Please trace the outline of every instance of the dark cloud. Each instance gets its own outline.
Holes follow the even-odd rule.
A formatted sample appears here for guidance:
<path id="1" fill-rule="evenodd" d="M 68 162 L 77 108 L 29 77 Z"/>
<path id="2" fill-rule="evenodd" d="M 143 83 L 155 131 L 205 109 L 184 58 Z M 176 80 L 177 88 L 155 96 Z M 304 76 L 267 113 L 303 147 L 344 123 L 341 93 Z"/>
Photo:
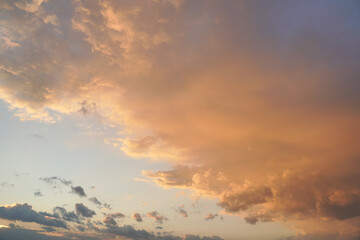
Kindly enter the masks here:
<path id="1" fill-rule="evenodd" d="M 1 206 L 0 209 L 0 218 L 6 219 L 9 220 L 16 220 L 26 222 L 33 222 L 41 224 L 47 226 L 58 227 L 63 228 L 67 228 L 67 224 L 63 221 L 49 216 L 53 216 L 50 214 L 44 213 L 40 213 L 33 210 L 31 205 L 26 204 L 28 203 L 21 204 L 17 203 L 17 204 L 9 206 Z"/>
<path id="2" fill-rule="evenodd" d="M 67 180 L 56 176 L 51 176 L 53 177 L 47 177 L 38 179 L 40 180 L 51 185 L 55 185 L 60 183 L 66 185 L 67 185 L 67 186 L 72 184 L 72 181 L 71 180 Z"/>
<path id="3" fill-rule="evenodd" d="M 40 227 L 43 229 L 47 232 L 56 232 L 57 230 L 55 228 L 46 226 L 44 227 Z"/>
<path id="4" fill-rule="evenodd" d="M 77 214 L 87 218 L 89 218 L 93 217 L 96 213 L 92 210 L 88 208 L 84 205 L 81 203 L 76 203 L 75 206 L 76 212 Z"/>
<path id="5" fill-rule="evenodd" d="M 156 211 L 152 211 L 154 212 L 148 212 L 147 215 L 149 217 L 155 219 L 155 221 L 161 224 L 164 222 L 162 221 L 168 220 L 165 216 L 161 215 Z"/>
<path id="6" fill-rule="evenodd" d="M 17 228 L 0 228 L 0 240 L 25 240 L 23 239 L 30 240 L 70 240 L 70 238 L 59 237 L 55 236 L 49 236 L 45 235 L 38 231 L 25 229 Z"/>
<path id="7" fill-rule="evenodd" d="M 117 223 L 113 217 L 107 216 L 104 220 L 103 222 L 107 225 L 113 225 L 113 226 L 117 225 Z"/>
<path id="8" fill-rule="evenodd" d="M 62 218 L 64 220 L 79 223 L 81 222 L 78 215 L 74 214 L 76 213 L 72 211 L 70 212 L 69 212 L 64 208 L 58 206 L 53 209 L 54 215 L 58 217 L 58 218 Z"/>
<path id="9" fill-rule="evenodd" d="M 121 213 L 110 213 L 112 214 L 107 214 L 107 216 L 115 218 L 125 218 L 125 215 Z"/>
<path id="10" fill-rule="evenodd" d="M 121 226 L 123 227 L 114 226 L 110 226 L 108 225 L 106 229 L 103 229 L 99 230 L 99 232 L 111 234 L 112 235 L 125 237 L 136 240 L 139 239 L 139 240 L 142 239 L 146 240 L 149 239 L 157 239 L 154 234 L 151 233 L 145 230 L 136 230 L 133 226 L 127 225 Z"/>
<path id="11" fill-rule="evenodd" d="M 217 217 L 218 217 L 218 214 L 214 214 L 210 213 L 203 219 L 205 220 L 209 221 L 207 220 L 212 220 Z"/>
<path id="12" fill-rule="evenodd" d="M 10 228 L 0 228 L 0 240 L 25 240 L 23 239 L 30 240 L 97 240 L 104 239 L 94 236 L 89 236 L 81 235 L 69 232 L 60 233 L 62 234 L 62 236 L 58 236 L 46 235 L 41 231 L 26 229 L 18 227 L 12 227 Z"/>
<path id="13" fill-rule="evenodd" d="M 85 227 L 80 225 L 77 225 L 76 227 L 79 231 L 84 232 L 85 231 Z"/>
<path id="14" fill-rule="evenodd" d="M 132 218 L 138 222 L 142 222 L 143 220 L 140 214 L 138 213 L 134 213 L 132 216 Z"/>
<path id="15" fill-rule="evenodd" d="M 111 209 L 111 206 L 109 204 L 102 202 L 95 197 L 91 197 L 90 199 L 89 197 L 89 201 L 99 206 L 100 207 L 104 207 L 108 209 Z"/>
<path id="16" fill-rule="evenodd" d="M 81 186 L 77 186 L 75 187 L 71 187 L 71 193 L 75 194 L 81 197 L 85 197 L 87 196 L 84 190 Z"/>

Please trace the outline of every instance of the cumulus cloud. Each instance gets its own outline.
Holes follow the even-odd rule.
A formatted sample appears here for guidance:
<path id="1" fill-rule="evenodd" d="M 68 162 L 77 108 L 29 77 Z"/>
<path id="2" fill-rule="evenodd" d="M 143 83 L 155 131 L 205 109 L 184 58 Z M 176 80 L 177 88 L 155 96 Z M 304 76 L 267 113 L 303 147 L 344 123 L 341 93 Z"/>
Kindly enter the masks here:
<path id="1" fill-rule="evenodd" d="M 200 194 L 219 198 L 219 205 L 232 214 L 238 214 L 252 222 L 267 220 L 290 222 L 303 227 L 302 231 L 313 230 L 306 222 L 313 221 L 313 227 L 328 223 L 328 229 L 336 234 L 353 225 L 351 221 L 359 217 L 358 205 L 359 197 L 359 124 L 360 112 L 358 69 L 360 31 L 357 2 L 292 1 L 273 4 L 266 1 L 214 1 L 206 4 L 202 1 L 185 1 L 177 5 L 163 4 L 163 1 L 139 2 L 132 4 L 110 0 L 96 3 L 75 1 L 72 8 L 55 7 L 55 1 L 36 1 L 32 3 L 7 1 L 1 5 L 0 15 L 2 35 L 0 42 L 0 96 L 21 120 L 58 121 L 63 114 L 89 113 L 93 102 L 96 106 L 96 112 L 105 123 L 121 127 L 124 131 L 110 143 L 134 157 L 168 161 L 174 165 L 174 169 L 143 174 L 164 187 L 192 188 Z M 46 9 L 55 9 L 50 14 Z"/>
<path id="2" fill-rule="evenodd" d="M 113 217 L 107 216 L 106 216 L 103 222 L 107 225 L 113 225 L 113 226 L 117 225 L 117 223 Z"/>
<path id="3" fill-rule="evenodd" d="M 14 205 L 6 205 L 0 206 L 0 218 L 10 220 L 20 221 L 27 222 L 32 222 L 40 224 L 47 226 L 54 227 L 67 228 L 67 224 L 63 221 L 62 220 L 51 217 L 46 213 L 40 212 L 36 212 L 36 211 L 32 209 L 32 206 L 27 204 L 28 203 L 20 204 L 18 203 Z"/>
<path id="4" fill-rule="evenodd" d="M 75 187 L 71 187 L 71 193 L 75 194 L 81 197 L 85 197 L 87 196 L 84 190 L 81 186 L 77 186 Z"/>
<path id="5" fill-rule="evenodd" d="M 140 214 L 138 213 L 134 213 L 132 216 L 133 219 L 138 222 L 142 222 L 143 220 Z"/>
<path id="6" fill-rule="evenodd" d="M 79 216 L 72 211 L 70 212 L 65 209 L 65 208 L 57 206 L 58 207 L 54 207 L 53 212 L 55 217 L 61 218 L 66 221 L 70 221 L 73 222 L 80 223 L 80 221 Z"/>
<path id="7" fill-rule="evenodd" d="M 164 222 L 162 221 L 168 220 L 165 216 L 161 215 L 156 211 L 152 211 L 154 212 L 148 212 L 147 215 L 148 217 L 152 218 L 157 222 L 161 224 Z"/>
<path id="8" fill-rule="evenodd" d="M 75 206 L 76 212 L 77 214 L 87 218 L 92 218 L 96 213 L 92 210 L 86 207 L 84 204 L 80 203 L 76 203 Z"/>

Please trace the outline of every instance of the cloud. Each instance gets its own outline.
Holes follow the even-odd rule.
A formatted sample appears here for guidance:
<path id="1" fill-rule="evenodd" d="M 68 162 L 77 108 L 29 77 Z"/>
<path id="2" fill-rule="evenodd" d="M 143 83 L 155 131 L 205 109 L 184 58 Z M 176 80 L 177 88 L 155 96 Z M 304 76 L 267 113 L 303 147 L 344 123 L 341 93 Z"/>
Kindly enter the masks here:
<path id="1" fill-rule="evenodd" d="M 43 229 L 47 232 L 56 232 L 56 229 L 52 227 L 40 227 Z"/>
<path id="2" fill-rule="evenodd" d="M 164 222 L 162 221 L 168 220 L 165 216 L 161 215 L 156 211 L 152 211 L 154 212 L 148 212 L 147 215 L 148 217 L 152 218 L 157 222 L 161 224 Z"/>
<path id="3" fill-rule="evenodd" d="M 125 218 L 125 215 L 121 213 L 110 213 L 112 214 L 107 214 L 107 216 L 115 218 Z"/>
<path id="4" fill-rule="evenodd" d="M 270 201 L 273 196 L 272 192 L 270 188 L 265 186 L 260 186 L 258 187 L 254 187 L 242 189 L 238 192 L 232 193 L 224 193 L 221 200 L 218 204 L 219 205 L 229 212 L 235 212 L 242 211 L 246 210 L 252 206 Z"/>
<path id="5" fill-rule="evenodd" d="M 111 209 L 111 206 L 109 204 L 105 203 L 104 203 L 100 201 L 95 197 L 92 197 L 88 199 L 91 203 L 92 202 L 100 207 L 104 207 L 108 209 Z"/>
<path id="6" fill-rule="evenodd" d="M 77 214 L 87 218 L 92 218 L 96 213 L 92 210 L 86 207 L 86 206 L 81 203 L 76 203 L 75 206 L 76 212 Z"/>
<path id="7" fill-rule="evenodd" d="M 102 204 L 96 197 L 92 197 L 88 199 L 90 200 L 88 201 L 90 201 L 96 204 L 97 205 L 101 206 Z"/>
<path id="8" fill-rule="evenodd" d="M 237 214 L 251 222 L 259 219 L 293 223 L 293 227 L 301 225 L 305 232 L 313 229 L 306 222 L 313 222 L 313 227 L 328 224 L 328 231 L 337 234 L 352 226 L 352 221 L 360 216 L 357 207 L 359 199 L 359 124 L 360 112 L 358 68 L 360 30 L 357 1 L 339 2 L 315 1 L 311 2 L 293 1 L 271 4 L 266 1 L 216 1 L 208 3 L 201 1 L 184 1 L 178 5 L 163 4 L 163 1 L 137 2 L 133 5 L 111 0 L 104 2 L 74 2 L 71 8 L 55 7 L 55 1 L 40 2 L 3 3 L 0 18 L 3 36 L 0 41 L 0 98 L 9 104 L 11 111 L 22 120 L 36 120 L 52 123 L 60 120 L 63 115 L 91 112 L 88 104 L 96 103 L 96 112 L 103 122 L 124 129 L 112 142 L 130 156 L 170 162 L 174 169 L 143 173 L 157 184 L 167 188 L 173 187 L 190 188 L 200 195 L 216 197 L 223 208 L 230 214 Z"/>
<path id="9" fill-rule="evenodd" d="M 44 196 L 43 195 L 40 190 L 38 190 L 34 192 L 34 196 L 40 197 Z"/>
<path id="10" fill-rule="evenodd" d="M 67 185 L 67 186 L 72 184 L 72 181 L 71 180 L 67 180 L 56 176 L 51 176 L 53 177 L 46 177 L 38 179 L 40 180 L 51 185 L 55 185 L 59 183 L 66 185 Z"/>
<path id="11" fill-rule="evenodd" d="M 117 224 L 117 223 L 113 217 L 107 216 L 106 216 L 103 222 L 107 225 L 111 225 L 116 226 Z"/>
<path id="12" fill-rule="evenodd" d="M 15 185 L 11 183 L 9 183 L 5 181 L 1 183 L 0 186 L 1 187 L 14 187 Z"/>
<path id="13" fill-rule="evenodd" d="M 207 220 L 212 220 L 217 217 L 218 217 L 218 214 L 214 214 L 210 213 L 203 219 L 205 220 L 209 221 Z"/>
<path id="14" fill-rule="evenodd" d="M 134 213 L 132 216 L 133 219 L 138 222 L 142 222 L 143 220 L 140 214 L 138 213 Z"/>
<path id="15" fill-rule="evenodd" d="M 75 239 L 80 240 L 95 240 L 102 239 L 95 236 L 88 236 L 80 235 L 75 233 L 67 232 L 63 233 L 55 232 L 50 232 L 57 234 L 56 236 L 50 235 L 52 234 L 47 234 L 41 231 L 21 228 L 19 227 L 14 227 L 14 226 L 10 228 L 0 228 L 0 233 L 1 239 L 12 240 L 20 240 L 24 239 L 31 240 L 71 240 Z"/>
<path id="16" fill-rule="evenodd" d="M 27 222 L 32 222 L 40 224 L 47 226 L 54 227 L 67 228 L 67 224 L 63 221 L 52 217 L 48 217 L 47 213 L 33 211 L 32 206 L 26 203 L 22 204 L 16 203 L 18 204 L 12 205 L 6 205 L 0 206 L 0 218 L 10 220 L 20 221 Z"/>
<path id="17" fill-rule="evenodd" d="M 73 193 L 81 197 L 85 197 L 87 196 L 84 190 L 81 186 L 77 186 L 75 187 L 71 187 L 71 193 Z"/>
<path id="18" fill-rule="evenodd" d="M 65 208 L 57 206 L 58 207 L 54 207 L 53 211 L 55 216 L 59 217 L 57 218 L 62 218 L 63 220 L 68 221 L 79 223 L 80 223 L 80 221 L 79 216 L 74 213 L 76 212 L 70 211 L 72 212 L 68 212 Z"/>
<path id="19" fill-rule="evenodd" d="M 175 208 L 175 211 L 179 213 L 179 214 L 185 218 L 187 218 L 189 216 L 187 212 L 184 208 L 184 205 L 182 205 L 177 208 Z"/>

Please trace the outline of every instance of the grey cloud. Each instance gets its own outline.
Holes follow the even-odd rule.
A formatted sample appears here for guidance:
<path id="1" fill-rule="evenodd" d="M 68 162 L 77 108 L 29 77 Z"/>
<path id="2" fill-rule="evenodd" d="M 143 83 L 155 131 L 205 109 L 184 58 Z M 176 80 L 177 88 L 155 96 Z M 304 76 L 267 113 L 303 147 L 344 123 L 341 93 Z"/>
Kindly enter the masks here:
<path id="1" fill-rule="evenodd" d="M 165 216 L 161 215 L 156 211 L 152 211 L 154 212 L 148 212 L 147 215 L 149 217 L 155 219 L 155 221 L 161 224 L 164 222 L 162 221 L 168 220 Z"/>
<path id="2" fill-rule="evenodd" d="M 218 217 L 218 214 L 214 214 L 210 213 L 203 219 L 205 220 L 209 221 L 207 220 L 212 220 L 217 217 Z"/>
<path id="3" fill-rule="evenodd" d="M 107 216 L 106 217 L 103 222 L 107 225 L 113 225 L 113 226 L 117 225 L 117 223 L 113 217 Z"/>
<path id="4" fill-rule="evenodd" d="M 84 190 L 81 186 L 77 186 L 75 187 L 71 187 L 71 193 L 73 193 L 81 197 L 85 197 L 87 196 Z"/>
<path id="5" fill-rule="evenodd" d="M 92 197 L 88 199 L 90 200 L 88 201 L 90 201 L 96 204 L 97 205 L 102 206 L 102 204 L 96 197 Z"/>
<path id="6" fill-rule="evenodd" d="M 71 180 L 67 180 L 56 176 L 51 176 L 53 177 L 46 177 L 38 179 L 40 180 L 51 185 L 55 185 L 61 183 L 65 185 L 67 185 L 67 186 L 72 184 L 72 181 Z"/>
<path id="7" fill-rule="evenodd" d="M 34 192 L 34 196 L 40 197 L 44 196 L 43 195 L 40 190 L 38 190 Z"/>
<path id="8" fill-rule="evenodd" d="M 75 206 L 76 212 L 77 214 L 87 218 L 89 218 L 93 217 L 96 213 L 92 210 L 88 208 L 84 205 L 81 203 L 76 203 Z"/>
<path id="9" fill-rule="evenodd" d="M 110 213 L 112 214 L 108 214 L 106 215 L 114 218 L 125 218 L 125 215 L 121 213 Z"/>
<path id="10" fill-rule="evenodd" d="M 40 227 L 43 229 L 47 232 L 56 232 L 56 229 L 52 227 L 47 226 L 45 227 Z"/>
<path id="11" fill-rule="evenodd" d="M 10 206 L 1 206 L 0 209 L 0 218 L 6 219 L 9 220 L 17 220 L 25 222 L 33 222 L 41 224 L 47 226 L 58 227 L 63 228 L 67 228 L 67 224 L 63 221 L 59 219 L 44 216 L 44 214 L 37 212 L 32 209 L 32 206 L 27 204 L 28 203 L 21 204 L 17 203 L 16 205 Z"/>
<path id="12" fill-rule="evenodd" d="M 134 213 L 132 216 L 132 218 L 138 222 L 142 222 L 143 220 L 140 214 L 138 213 Z"/>
<path id="13" fill-rule="evenodd" d="M 73 222 L 80 223 L 80 221 L 79 216 L 74 213 L 76 212 L 70 211 L 72 212 L 68 212 L 65 208 L 57 206 L 53 209 L 54 215 L 59 217 L 60 218 L 64 219 L 64 220 Z"/>
<path id="14" fill-rule="evenodd" d="M 104 207 L 108 209 L 111 209 L 111 206 L 108 204 L 104 202 L 102 202 L 95 197 L 91 197 L 90 199 L 89 197 L 89 201 L 99 206 L 100 207 Z"/>
<path id="15" fill-rule="evenodd" d="M 35 230 L 26 229 L 18 227 L 13 227 L 9 228 L 0 228 L 0 240 L 25 240 L 23 239 L 30 240 L 75 240 L 73 239 L 80 240 L 99 240 L 104 238 L 100 238 L 93 236 L 84 236 L 73 233 L 67 232 L 63 233 L 63 236 L 55 236 L 47 235 L 43 234 L 43 232 Z"/>

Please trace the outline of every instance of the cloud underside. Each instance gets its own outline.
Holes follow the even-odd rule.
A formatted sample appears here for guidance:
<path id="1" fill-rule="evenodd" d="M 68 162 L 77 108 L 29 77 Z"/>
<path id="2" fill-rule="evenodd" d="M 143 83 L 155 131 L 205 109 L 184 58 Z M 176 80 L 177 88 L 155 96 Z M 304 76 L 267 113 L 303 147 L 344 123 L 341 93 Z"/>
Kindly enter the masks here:
<path id="1" fill-rule="evenodd" d="M 169 161 L 175 165 L 170 171 L 144 172 L 145 176 L 164 187 L 177 187 L 194 189 L 200 195 L 218 197 L 220 205 L 226 212 L 243 216 L 251 224 L 263 221 L 283 221 L 303 233 L 359 234 L 360 173 L 359 82 L 360 71 L 357 65 L 360 59 L 359 3 L 355 1 L 340 2 L 308 1 L 302 2 L 230 1 L 150 1 L 71 2 L 49 1 L 31 5 L 21 2 L 6 1 L 1 6 L 0 22 L 2 31 L 0 38 L 0 96 L 20 119 L 55 122 L 65 114 L 96 114 L 107 124 L 124 129 L 118 138 L 105 139 L 106 143 L 119 147 L 131 157 Z"/>
<path id="2" fill-rule="evenodd" d="M 181 237 L 166 232 L 162 233 L 155 233 L 151 231 L 137 229 L 130 225 L 119 226 L 115 219 L 124 218 L 125 214 L 117 213 L 108 214 L 103 221 L 105 225 L 98 221 L 89 219 L 96 213 L 94 212 L 81 203 L 75 204 L 76 214 L 72 211 L 68 211 L 62 207 L 55 207 L 52 213 L 34 211 L 32 206 L 26 203 L 23 204 L 17 203 L 13 205 L 0 205 L 0 218 L 18 223 L 22 222 L 39 224 L 42 230 L 37 230 L 21 227 L 11 223 L 7 226 L 1 224 L 0 231 L 0 239 L 12 240 L 23 239 L 42 239 L 46 240 L 59 239 L 85 239 L 89 240 L 104 239 L 118 239 L 118 237 L 125 237 L 126 239 L 143 240 L 222 240 L 222 238 L 216 236 L 208 237 L 203 237 L 196 235 L 185 235 Z M 149 213 L 159 222 L 167 219 L 156 212 Z"/>

